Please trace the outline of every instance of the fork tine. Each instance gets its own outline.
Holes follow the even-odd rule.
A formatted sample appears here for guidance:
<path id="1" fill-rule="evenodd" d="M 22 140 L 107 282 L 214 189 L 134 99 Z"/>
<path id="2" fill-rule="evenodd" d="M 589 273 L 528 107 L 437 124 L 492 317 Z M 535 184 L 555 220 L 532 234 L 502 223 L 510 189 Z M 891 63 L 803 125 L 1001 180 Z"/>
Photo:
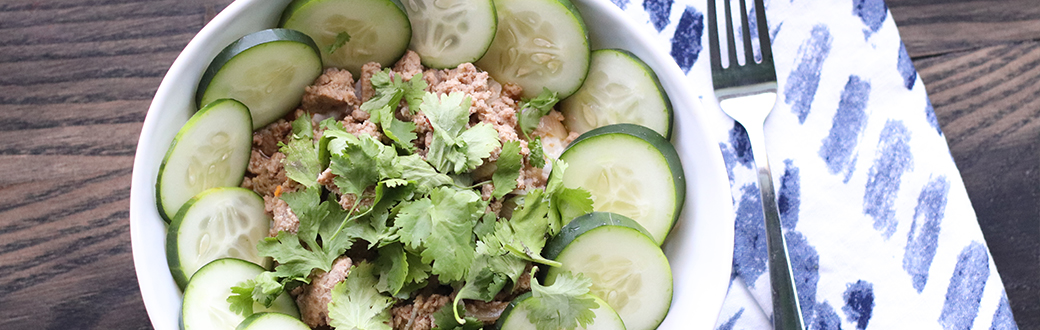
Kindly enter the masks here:
<path id="1" fill-rule="evenodd" d="M 762 64 L 767 64 L 771 66 L 773 65 L 770 36 L 768 24 L 765 14 L 764 0 L 755 0 L 756 22 L 762 58 Z"/>
<path id="2" fill-rule="evenodd" d="M 709 43 L 709 48 L 711 64 L 711 69 L 713 73 L 717 73 L 722 69 L 720 55 L 721 57 L 720 51 L 719 34 L 717 20 L 716 0 L 708 0 L 708 21 Z"/>
<path id="3" fill-rule="evenodd" d="M 739 0 L 740 4 L 740 12 L 742 39 L 744 47 L 745 65 L 751 65 L 755 64 L 754 53 L 752 46 L 751 39 L 748 13 L 745 0 Z"/>
<path id="4" fill-rule="evenodd" d="M 734 68 L 738 66 L 737 59 L 735 37 L 730 0 L 723 0 L 724 2 L 726 29 L 727 52 L 728 66 L 730 68 Z"/>

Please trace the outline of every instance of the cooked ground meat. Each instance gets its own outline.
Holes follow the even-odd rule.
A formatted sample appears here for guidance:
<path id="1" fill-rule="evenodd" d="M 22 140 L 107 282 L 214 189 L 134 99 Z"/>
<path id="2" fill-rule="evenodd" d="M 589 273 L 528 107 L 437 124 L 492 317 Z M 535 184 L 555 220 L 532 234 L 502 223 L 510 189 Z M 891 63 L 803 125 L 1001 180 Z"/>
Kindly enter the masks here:
<path id="1" fill-rule="evenodd" d="M 266 126 L 253 133 L 253 149 L 260 152 L 264 155 L 272 155 L 279 151 L 279 143 L 288 143 L 292 132 L 292 127 L 291 123 L 283 119 L 279 119 L 273 123 Z"/>
<path id="2" fill-rule="evenodd" d="M 424 68 L 421 63 L 419 55 L 415 52 L 409 49 L 402 58 L 394 65 L 393 70 L 394 72 L 399 74 L 404 78 L 409 79 L 415 75 L 423 72 Z"/>
<path id="3" fill-rule="evenodd" d="M 367 101 L 373 97 L 375 93 L 374 87 L 372 86 L 371 79 L 373 75 L 381 70 L 381 65 L 375 62 L 371 62 L 362 66 L 360 83 L 361 89 L 361 99 L 362 103 Z"/>
<path id="4" fill-rule="evenodd" d="M 328 311 L 328 304 L 332 301 L 331 292 L 334 286 L 344 280 L 349 274 L 352 263 L 351 257 L 341 256 L 335 260 L 330 271 L 326 273 L 319 270 L 310 276 L 311 282 L 312 283 L 299 287 L 303 289 L 296 295 L 296 301 L 301 315 L 301 319 L 309 326 L 313 328 L 323 326 L 329 324 Z"/>
<path id="5" fill-rule="evenodd" d="M 302 108 L 312 112 L 322 112 L 335 111 L 343 113 L 350 113 L 355 107 L 360 105 L 354 86 L 354 79 L 349 71 L 335 68 L 327 68 L 322 75 L 317 78 L 313 85 L 306 87 L 301 106 Z"/>
<path id="6" fill-rule="evenodd" d="M 451 297 L 438 294 L 433 294 L 429 296 L 420 295 L 415 298 L 412 303 L 393 307 L 391 311 L 392 316 L 391 325 L 394 329 L 403 330 L 428 330 L 433 328 L 434 322 L 433 314 L 452 301 Z"/>
<path id="7" fill-rule="evenodd" d="M 243 180 L 242 187 L 253 190 L 263 196 L 271 195 L 275 195 L 277 191 L 283 192 L 294 191 L 296 186 L 294 181 L 287 178 L 282 162 L 286 156 L 280 152 L 275 152 L 270 156 L 266 156 L 255 147 L 252 151 L 249 163 L 247 169 L 247 177 Z M 290 187 L 294 189 L 289 190 Z"/>
<path id="8" fill-rule="evenodd" d="M 263 195 L 265 211 L 272 215 L 272 224 L 269 232 L 269 236 L 274 237 L 281 231 L 292 233 L 297 233 L 299 226 L 299 220 L 284 200 L 272 195 Z"/>

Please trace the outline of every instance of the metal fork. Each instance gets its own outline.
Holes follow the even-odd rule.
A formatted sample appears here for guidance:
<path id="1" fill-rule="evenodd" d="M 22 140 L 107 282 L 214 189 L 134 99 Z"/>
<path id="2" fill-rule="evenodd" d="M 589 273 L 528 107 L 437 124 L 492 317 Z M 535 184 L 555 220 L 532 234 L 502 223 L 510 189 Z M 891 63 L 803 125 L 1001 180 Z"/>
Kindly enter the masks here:
<path id="1" fill-rule="evenodd" d="M 740 4 L 741 33 L 745 60 L 744 66 L 738 63 L 730 0 L 708 0 L 708 20 L 709 42 L 712 77 L 716 96 L 723 111 L 743 126 L 747 132 L 757 169 L 766 229 L 772 297 L 774 329 L 805 329 L 793 275 L 780 221 L 776 196 L 766 152 L 764 136 L 764 124 L 777 99 L 777 82 L 763 0 L 755 0 L 756 23 L 761 52 L 761 62 L 756 62 L 754 55 L 745 0 L 737 0 Z M 722 67 L 716 2 L 724 1 L 728 67 Z"/>

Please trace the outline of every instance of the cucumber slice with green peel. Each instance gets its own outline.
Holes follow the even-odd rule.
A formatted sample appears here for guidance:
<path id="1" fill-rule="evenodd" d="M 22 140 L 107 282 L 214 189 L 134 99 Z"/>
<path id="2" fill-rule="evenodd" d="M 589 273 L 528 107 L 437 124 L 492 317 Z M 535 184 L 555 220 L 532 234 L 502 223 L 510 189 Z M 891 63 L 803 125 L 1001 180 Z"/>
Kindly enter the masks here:
<path id="1" fill-rule="evenodd" d="M 409 47 L 419 54 L 423 65 L 433 68 L 442 69 L 454 68 L 463 63 L 476 62 L 486 53 L 495 37 L 497 22 L 494 0 L 454 0 L 450 1 L 404 0 L 404 4 L 411 25 L 412 31 Z"/>
<path id="2" fill-rule="evenodd" d="M 217 99 L 232 98 L 244 103 L 251 110 L 253 121 L 253 129 L 261 128 L 282 117 L 298 105 L 306 87 L 311 84 L 322 72 L 322 62 L 317 46 L 311 38 L 300 32 L 284 29 L 269 29 L 248 34 L 225 48 L 216 56 L 202 76 L 196 95 L 197 105 L 207 104 Z"/>
<path id="3" fill-rule="evenodd" d="M 226 257 L 238 258 L 265 266 L 270 266 L 271 259 L 260 256 L 256 246 L 268 234 L 271 218 L 266 214 L 263 199 L 256 193 L 251 190 L 237 187 L 218 187 L 206 190 L 189 200 L 174 218 L 167 232 L 166 246 L 167 258 L 172 275 L 179 286 L 183 289 L 197 270 L 211 261 Z"/>
<path id="4" fill-rule="evenodd" d="M 653 130 L 635 124 L 615 124 L 594 129 L 581 135 L 570 144 L 559 158 L 569 165 L 563 177 L 564 186 L 571 188 L 582 187 L 591 193 L 595 211 L 614 212 L 631 218 L 644 227 L 659 245 L 663 243 L 679 216 L 685 197 L 685 178 L 679 157 L 671 143 Z"/>
<path id="5" fill-rule="evenodd" d="M 559 98 L 565 98 L 575 92 L 583 83 L 588 72 L 590 52 L 587 28 L 578 10 L 567 0 L 494 0 L 499 22 L 493 43 L 486 53 L 476 64 L 500 83 L 514 82 L 524 89 L 522 97 L 534 98 L 545 88 L 557 93 Z"/>
<path id="6" fill-rule="evenodd" d="M 204 190 L 215 187 L 237 186 L 242 182 L 250 157 L 252 141 L 252 121 L 249 109 L 240 102 L 230 99 L 221 99 L 208 104 L 198 111 L 184 124 L 175 137 L 160 166 L 156 184 L 156 198 L 159 212 L 166 221 L 170 222 L 186 201 Z"/>
<path id="7" fill-rule="evenodd" d="M 255 313 L 248 317 L 237 326 L 235 330 L 311 330 L 311 328 L 297 318 L 284 314 L 272 312 Z"/>
<path id="8" fill-rule="evenodd" d="M 577 92 L 560 102 L 560 109 L 564 117 L 564 124 L 573 132 L 583 133 L 595 128 L 612 124 L 623 123 L 637 124 L 654 130 L 666 138 L 670 136 L 673 113 L 671 104 L 654 71 L 636 56 L 627 51 L 616 49 L 600 49 L 592 52 L 589 72 L 584 84 Z"/>
<path id="9" fill-rule="evenodd" d="M 297 30 L 311 37 L 318 46 L 325 67 L 335 67 L 349 70 L 356 78 L 360 76 L 361 67 L 370 62 L 378 62 L 385 68 L 395 63 L 407 50 L 412 31 L 409 21 L 402 4 L 396 0 L 296 0 L 288 5 L 282 16 L 280 27 Z"/>
<path id="10" fill-rule="evenodd" d="M 654 329 L 663 321 L 669 310 L 672 297 L 672 277 L 669 261 L 657 244 L 634 220 L 612 213 L 594 212 L 576 218 L 562 228 L 560 233 L 549 240 L 543 250 L 544 257 L 563 263 L 561 267 L 550 267 L 546 273 L 546 285 L 551 285 L 557 275 L 563 272 L 582 273 L 593 281 L 589 292 L 601 298 L 618 313 L 627 329 L 636 330 Z"/>
<path id="11" fill-rule="evenodd" d="M 504 330 L 539 330 L 532 324 L 528 318 L 529 312 L 533 305 L 532 293 L 528 292 L 517 297 L 509 303 L 502 313 L 495 325 L 495 329 Z M 595 315 L 593 323 L 584 328 L 580 324 L 574 329 L 587 330 L 626 330 L 625 325 L 620 317 L 605 301 L 594 295 L 588 293 L 588 296 L 595 300 L 599 307 L 592 310 Z"/>
<path id="12" fill-rule="evenodd" d="M 217 329 L 234 329 L 245 320 L 246 316 L 241 315 L 231 311 L 227 298 L 231 296 L 231 288 L 247 280 L 252 280 L 265 269 L 257 264 L 234 258 L 221 258 L 213 261 L 200 268 L 184 290 L 184 295 L 182 307 L 182 324 L 184 330 Z M 270 308 L 254 302 L 253 309 L 254 313 L 267 312 L 274 312 L 286 314 L 295 317 L 299 317 L 299 311 L 293 299 L 287 294 L 282 294 L 275 299 Z"/>

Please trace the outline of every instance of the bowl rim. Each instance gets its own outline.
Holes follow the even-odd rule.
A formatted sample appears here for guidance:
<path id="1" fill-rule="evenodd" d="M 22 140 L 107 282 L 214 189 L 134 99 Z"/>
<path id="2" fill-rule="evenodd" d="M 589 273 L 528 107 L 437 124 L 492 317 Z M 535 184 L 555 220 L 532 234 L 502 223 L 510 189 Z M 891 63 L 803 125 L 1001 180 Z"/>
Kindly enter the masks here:
<path id="1" fill-rule="evenodd" d="M 687 196 L 680 219 L 663 247 L 670 260 L 680 258 L 686 261 L 678 265 L 673 262 L 673 272 L 686 275 L 673 277 L 674 293 L 689 295 L 702 303 L 690 307 L 673 298 L 670 312 L 661 328 L 713 329 L 727 291 L 732 258 L 733 210 L 728 179 L 720 149 L 710 144 L 717 128 L 707 125 L 718 109 L 704 105 L 696 95 L 687 75 L 664 50 L 653 44 L 649 26 L 638 24 L 609 0 L 571 0 L 584 15 L 600 15 L 618 25 L 621 32 L 630 36 L 627 40 L 640 47 L 630 50 L 654 68 L 673 105 L 674 113 L 672 140 L 678 150 L 685 150 L 686 143 L 705 144 L 705 153 L 680 158 L 696 157 L 697 168 L 689 161 L 684 161 L 683 166 L 687 176 Z M 178 129 L 170 129 L 169 121 L 187 122 L 188 115 L 170 118 L 177 109 L 170 109 L 171 98 L 182 91 L 185 80 L 197 83 L 202 73 L 188 70 L 200 59 L 211 60 L 221 48 L 209 45 L 231 42 L 241 36 L 229 31 L 244 24 L 240 20 L 259 11 L 258 7 L 288 4 L 290 0 L 236 0 L 220 12 L 195 35 L 173 62 L 156 91 L 145 118 L 135 156 L 131 181 L 130 216 L 131 247 L 140 292 L 152 326 L 156 329 L 175 329 L 179 326 L 181 293 L 168 271 L 164 245 L 154 242 L 157 229 L 165 233 L 166 225 L 155 208 L 155 177 L 165 151 L 156 152 L 147 148 L 168 145 Z M 697 240 L 673 239 L 678 233 L 712 233 L 712 237 Z M 590 30 L 590 44 L 618 39 L 616 35 L 600 36 Z M 686 269 L 691 259 L 693 264 L 711 265 L 702 269 Z M 259 20 L 277 23 L 278 13 Z M 170 295 L 177 297 L 176 309 L 171 305 Z M 690 280 L 708 282 L 689 284 Z"/>

